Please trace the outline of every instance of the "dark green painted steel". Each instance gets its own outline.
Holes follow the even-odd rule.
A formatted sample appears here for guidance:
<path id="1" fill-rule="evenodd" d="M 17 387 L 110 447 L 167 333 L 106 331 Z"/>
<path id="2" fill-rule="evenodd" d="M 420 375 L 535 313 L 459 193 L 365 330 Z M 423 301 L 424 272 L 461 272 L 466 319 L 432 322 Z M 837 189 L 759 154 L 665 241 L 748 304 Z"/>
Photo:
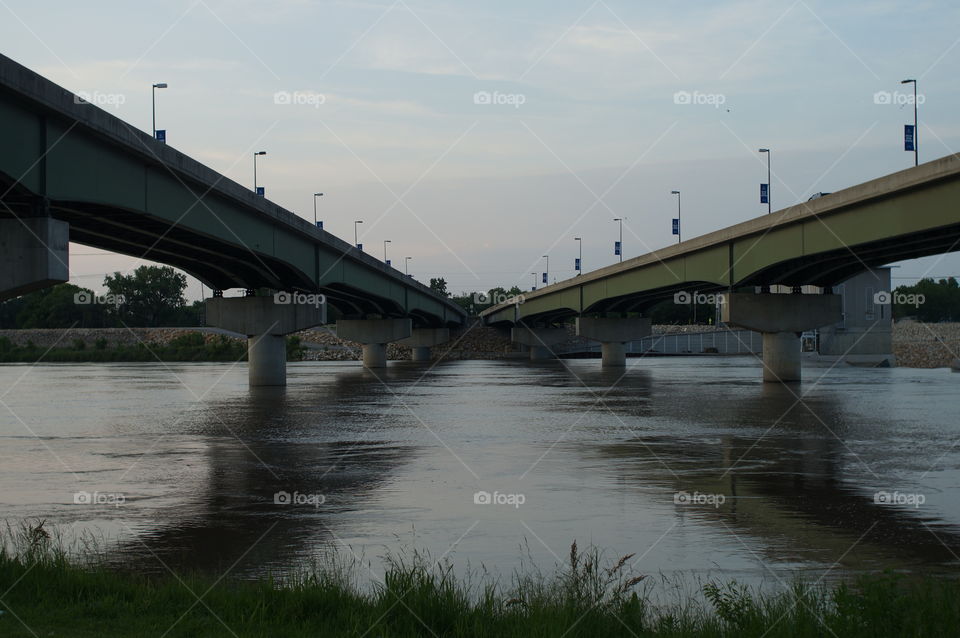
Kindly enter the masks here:
<path id="1" fill-rule="evenodd" d="M 50 215 L 70 222 L 71 241 L 176 266 L 194 275 L 214 289 L 261 288 L 323 292 L 344 315 L 412 316 L 418 325 L 461 324 L 466 317 L 462 309 L 394 269 L 244 188 L 95 106 L 77 102 L 74 95 L 0 55 L 0 191 L 4 193 L 0 216 L 29 216 L 36 213 L 38 201 L 49 204 Z"/>

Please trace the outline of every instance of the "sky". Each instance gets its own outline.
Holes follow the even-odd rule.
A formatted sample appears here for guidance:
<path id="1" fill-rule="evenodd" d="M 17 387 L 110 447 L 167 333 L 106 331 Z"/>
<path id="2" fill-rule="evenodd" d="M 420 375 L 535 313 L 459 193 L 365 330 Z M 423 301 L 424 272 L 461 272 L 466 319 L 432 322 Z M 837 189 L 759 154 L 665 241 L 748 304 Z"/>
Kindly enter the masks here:
<path id="1" fill-rule="evenodd" d="M 167 131 L 167 143 L 239 183 L 253 188 L 253 151 L 268 151 L 258 162 L 258 179 L 269 199 L 312 221 L 314 192 L 324 192 L 317 206 L 325 229 L 352 243 L 355 219 L 364 249 L 381 259 L 386 239 L 391 259 L 423 282 L 443 276 L 451 292 L 481 291 L 496 286 L 529 288 L 549 264 L 550 281 L 571 277 L 581 236 L 585 272 L 614 263 L 619 217 L 623 219 L 624 257 L 629 258 L 668 246 L 680 189 L 684 240 L 765 214 L 758 183 L 766 181 L 767 159 L 757 148 L 771 148 L 773 209 L 795 204 L 818 192 L 831 192 L 913 166 L 913 154 L 903 151 L 903 125 L 913 121 L 912 88 L 901 79 L 918 79 L 921 163 L 960 150 L 958 66 L 960 62 L 960 3 L 893 0 L 833 3 L 813 0 L 716 1 L 530 0 L 525 2 L 236 0 L 109 1 L 0 0 L 0 52 L 144 130 L 151 130 L 151 84 L 167 82 L 156 94 L 157 127 Z M 71 282 L 101 291 L 104 274 L 149 262 L 71 244 Z M 897 285 L 922 277 L 960 275 L 960 254 L 901 262 L 893 273 Z M 191 276 L 187 297 L 200 298 L 199 282 Z"/>

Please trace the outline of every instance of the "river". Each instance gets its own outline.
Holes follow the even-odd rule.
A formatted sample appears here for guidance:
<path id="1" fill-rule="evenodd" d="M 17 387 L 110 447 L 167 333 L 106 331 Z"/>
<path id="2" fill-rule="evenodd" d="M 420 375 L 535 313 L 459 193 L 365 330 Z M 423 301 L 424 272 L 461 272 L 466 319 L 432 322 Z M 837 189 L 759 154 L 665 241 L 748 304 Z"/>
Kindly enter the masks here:
<path id="1" fill-rule="evenodd" d="M 761 383 L 757 361 L 744 357 L 630 358 L 628 370 L 602 371 L 598 361 L 461 361 L 429 366 L 397 361 L 375 375 L 355 362 L 291 363 L 285 389 L 247 389 L 245 363 L 0 365 L 0 519 L 15 523 L 38 516 L 69 539 L 94 534 L 110 561 L 144 570 L 207 569 L 240 577 L 293 573 L 332 551 L 368 562 L 376 579 L 383 555 L 417 551 L 506 577 L 521 563 L 547 570 L 565 559 L 571 542 L 599 547 L 612 559 L 631 552 L 636 571 L 668 577 L 778 583 L 800 573 L 813 579 L 881 569 L 949 571 L 960 563 L 960 375 L 941 370 L 806 367 L 804 384 L 789 387 Z"/>

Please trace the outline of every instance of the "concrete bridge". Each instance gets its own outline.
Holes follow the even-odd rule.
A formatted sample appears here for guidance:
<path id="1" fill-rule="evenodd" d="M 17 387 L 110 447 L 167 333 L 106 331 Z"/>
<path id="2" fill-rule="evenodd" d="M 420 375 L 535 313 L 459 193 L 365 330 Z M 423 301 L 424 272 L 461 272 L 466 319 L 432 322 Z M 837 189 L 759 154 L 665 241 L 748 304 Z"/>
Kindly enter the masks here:
<path id="1" fill-rule="evenodd" d="M 696 291 L 721 304 L 723 319 L 729 325 L 763 333 L 764 380 L 770 381 L 795 381 L 800 379 L 800 333 L 841 322 L 841 301 L 832 288 L 854 276 L 895 261 L 954 251 L 960 249 L 960 155 L 951 155 L 674 245 L 621 263 L 559 282 L 490 308 L 481 314 L 488 325 L 512 325 L 513 341 L 529 347 L 531 358 L 552 356 L 551 346 L 566 339 L 558 324 L 574 318 L 578 334 L 601 343 L 604 366 L 625 366 L 624 344 L 650 335 L 650 321 L 642 315 L 652 306 L 672 298 L 679 303 L 689 302 Z"/>
<path id="2" fill-rule="evenodd" d="M 385 264 L 113 116 L 4 56 L 0 60 L 0 300 L 68 280 L 68 241 L 175 266 L 196 277 L 215 291 L 207 310 L 208 323 L 248 335 L 251 385 L 285 384 L 285 335 L 324 322 L 328 304 L 337 318 L 339 337 L 364 343 L 364 364 L 371 368 L 385 365 L 385 343 L 405 339 L 417 358 L 429 357 L 429 347 L 447 340 L 449 327 L 463 324 L 466 314 L 459 306 Z M 220 290 L 245 288 L 247 297 L 223 298 Z M 300 294 L 274 295 L 277 290 Z"/>

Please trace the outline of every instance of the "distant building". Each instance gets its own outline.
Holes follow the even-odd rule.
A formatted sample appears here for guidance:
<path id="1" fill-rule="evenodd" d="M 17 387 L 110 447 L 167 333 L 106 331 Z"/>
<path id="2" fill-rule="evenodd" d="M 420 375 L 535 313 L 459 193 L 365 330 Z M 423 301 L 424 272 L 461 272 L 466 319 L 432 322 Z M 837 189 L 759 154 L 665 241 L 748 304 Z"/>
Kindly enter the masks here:
<path id="1" fill-rule="evenodd" d="M 881 267 L 863 272 L 835 287 L 833 292 L 842 296 L 843 320 L 834 325 L 822 328 L 817 332 L 817 350 L 822 356 L 839 357 L 852 363 L 883 363 L 885 359 L 891 366 L 895 363 L 892 345 L 892 308 L 890 304 L 891 282 L 891 268 Z"/>

